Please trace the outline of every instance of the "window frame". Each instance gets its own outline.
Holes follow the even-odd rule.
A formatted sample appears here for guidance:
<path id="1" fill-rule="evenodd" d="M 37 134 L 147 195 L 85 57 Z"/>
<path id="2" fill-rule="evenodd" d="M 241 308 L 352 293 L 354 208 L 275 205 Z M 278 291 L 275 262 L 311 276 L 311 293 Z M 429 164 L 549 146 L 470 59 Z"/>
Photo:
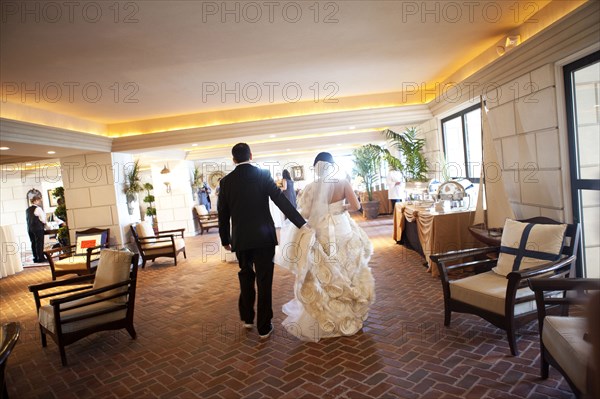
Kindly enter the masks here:
<path id="1" fill-rule="evenodd" d="M 459 177 L 469 179 L 472 183 L 480 183 L 480 177 L 473 177 L 471 174 L 471 168 L 468 166 L 473 162 L 469 162 L 468 142 L 466 134 L 467 130 L 466 123 L 466 115 L 478 109 L 481 109 L 481 104 L 475 104 L 440 120 L 441 126 L 442 142 L 443 154 L 447 159 L 446 133 L 444 127 L 446 122 L 460 117 L 461 121 L 462 137 L 462 142 L 464 158 L 465 172 L 466 172 L 464 176 L 456 176 Z M 482 162 L 481 158 L 478 162 L 480 166 Z M 480 115 L 480 123 L 481 121 L 481 113 Z"/>

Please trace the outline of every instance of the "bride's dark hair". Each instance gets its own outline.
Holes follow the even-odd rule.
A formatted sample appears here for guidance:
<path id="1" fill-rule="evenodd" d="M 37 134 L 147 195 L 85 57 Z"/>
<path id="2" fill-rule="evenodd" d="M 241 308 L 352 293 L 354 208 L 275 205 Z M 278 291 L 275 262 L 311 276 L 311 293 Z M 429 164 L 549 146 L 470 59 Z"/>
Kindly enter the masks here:
<path id="1" fill-rule="evenodd" d="M 322 161 L 327 162 L 333 164 L 335 163 L 333 157 L 330 153 L 326 152 L 320 152 L 316 157 L 314 161 L 313 166 L 314 166 L 318 163 L 316 162 Z"/>

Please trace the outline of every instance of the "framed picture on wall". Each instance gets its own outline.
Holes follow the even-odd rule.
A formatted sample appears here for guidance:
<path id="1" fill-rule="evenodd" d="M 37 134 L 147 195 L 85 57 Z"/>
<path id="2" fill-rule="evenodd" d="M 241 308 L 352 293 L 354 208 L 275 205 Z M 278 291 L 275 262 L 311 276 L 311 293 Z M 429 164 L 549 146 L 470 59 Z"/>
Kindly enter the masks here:
<path id="1" fill-rule="evenodd" d="M 292 179 L 295 181 L 299 181 L 304 180 L 304 170 L 303 166 L 294 166 L 291 168 L 292 172 Z"/>
<path id="2" fill-rule="evenodd" d="M 50 189 L 48 190 L 47 190 L 49 201 L 49 206 L 52 207 L 57 207 L 58 205 L 58 201 L 57 203 L 58 198 L 53 195 L 53 193 L 54 189 Z"/>

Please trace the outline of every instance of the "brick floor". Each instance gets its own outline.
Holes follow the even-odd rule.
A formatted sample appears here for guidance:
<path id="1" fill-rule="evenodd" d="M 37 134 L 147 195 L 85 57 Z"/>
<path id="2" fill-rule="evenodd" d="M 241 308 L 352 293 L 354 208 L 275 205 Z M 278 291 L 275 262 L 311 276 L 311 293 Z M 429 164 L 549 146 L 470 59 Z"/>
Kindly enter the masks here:
<path id="1" fill-rule="evenodd" d="M 392 221 L 390 217 L 381 217 L 374 221 L 360 222 L 376 248 L 371 264 L 376 283 L 377 299 L 361 332 L 354 336 L 322 340 L 318 343 L 305 343 L 287 335 L 280 325 L 283 318 L 281 307 L 292 295 L 293 275 L 284 269 L 276 268 L 274 283 L 274 336 L 264 342 L 259 340 L 256 330 L 248 332 L 241 328 L 237 313 L 238 284 L 236 263 L 222 261 L 225 254 L 217 252 L 218 236 L 215 232 L 186 239 L 189 258 L 174 266 L 170 260 L 160 260 L 139 271 L 135 321 L 138 338 L 132 341 L 125 331 L 98 333 L 67 347 L 68 367 L 62 367 L 57 347 L 50 339 L 47 348 L 42 348 L 36 323 L 34 301 L 26 286 L 50 280 L 48 267 L 29 268 L 18 274 L 0 280 L 0 322 L 19 321 L 22 327 L 22 335 L 9 361 L 6 373 L 9 396 L 15 398 L 395 398 L 573 398 L 572 394 L 563 378 L 552 368 L 548 380 L 540 380 L 537 326 L 534 322 L 520 331 L 518 343 L 521 356 L 511 357 L 504 333 L 475 316 L 454 314 L 450 328 L 443 327 L 443 302 L 440 282 L 425 271 L 422 258 L 392 241 Z"/>

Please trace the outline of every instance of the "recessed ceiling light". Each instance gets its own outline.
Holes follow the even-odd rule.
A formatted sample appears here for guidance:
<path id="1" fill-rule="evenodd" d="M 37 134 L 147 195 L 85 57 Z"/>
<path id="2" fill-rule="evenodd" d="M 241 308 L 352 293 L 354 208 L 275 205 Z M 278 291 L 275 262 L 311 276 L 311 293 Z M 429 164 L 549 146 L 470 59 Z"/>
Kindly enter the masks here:
<path id="1" fill-rule="evenodd" d="M 27 163 L 24 165 L 28 166 L 32 166 L 32 163 Z"/>
<path id="2" fill-rule="evenodd" d="M 193 147 L 195 147 L 199 145 L 197 143 L 193 143 L 192 146 Z"/>
<path id="3" fill-rule="evenodd" d="M 7 147 L 0 147 L 0 150 L 8 150 L 11 148 Z"/>
<path id="4" fill-rule="evenodd" d="M 289 148 L 287 148 L 286 151 L 291 151 L 291 149 Z"/>
<path id="5" fill-rule="evenodd" d="M 278 136 L 276 134 L 272 134 L 268 136 L 271 138 L 274 138 Z"/>
<path id="6" fill-rule="evenodd" d="M 54 151 L 48 151 L 47 154 L 52 154 L 50 155 L 57 153 Z"/>
<path id="7" fill-rule="evenodd" d="M 349 126 L 350 131 L 351 130 L 353 130 L 357 127 L 353 126 Z"/>

